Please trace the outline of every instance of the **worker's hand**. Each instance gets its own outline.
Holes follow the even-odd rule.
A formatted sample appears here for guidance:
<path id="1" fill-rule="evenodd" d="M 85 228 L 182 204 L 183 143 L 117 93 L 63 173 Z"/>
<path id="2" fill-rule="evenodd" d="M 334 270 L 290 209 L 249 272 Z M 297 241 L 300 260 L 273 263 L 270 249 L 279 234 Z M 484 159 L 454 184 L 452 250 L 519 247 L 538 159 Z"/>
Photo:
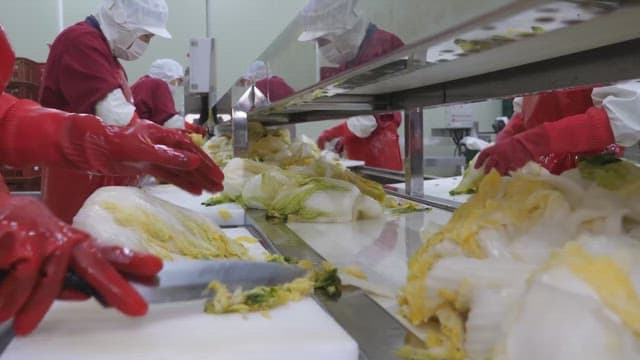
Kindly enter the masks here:
<path id="1" fill-rule="evenodd" d="M 0 323 L 14 318 L 13 326 L 16 334 L 25 335 L 33 331 L 50 307 L 53 301 L 62 294 L 63 279 L 67 271 L 71 270 L 81 277 L 101 295 L 107 303 L 128 315 L 135 316 L 145 315 L 148 306 L 144 300 L 117 271 L 139 276 L 153 276 L 162 269 L 162 261 L 153 255 L 143 255 L 117 247 L 99 247 L 88 234 L 74 228 L 58 219 L 42 204 L 33 198 L 14 196 L 2 192 L 0 196 L 0 269 L 8 273 L 0 285 Z"/>
<path id="2" fill-rule="evenodd" d="M 134 175 L 148 174 L 167 182 L 172 183 L 190 192 L 198 194 L 203 190 L 214 192 L 222 190 L 223 173 L 207 155 L 184 134 L 177 130 L 164 128 L 148 121 L 139 120 L 126 127 L 104 125 L 98 117 L 90 115 L 73 114 L 45 108 L 34 102 L 27 100 L 19 100 L 7 94 L 0 94 L 0 109 L 7 109 L 4 116 L 0 121 L 4 130 L 0 134 L 0 161 L 11 166 L 24 166 L 38 164 L 81 170 L 106 175 Z"/>
<path id="3" fill-rule="evenodd" d="M 512 116 L 507 124 L 497 133 L 495 142 L 498 143 L 504 140 L 512 137 L 527 130 L 524 124 L 524 120 L 523 116 L 521 112 L 515 112 Z"/>
<path id="4" fill-rule="evenodd" d="M 584 113 L 567 117 L 554 122 L 544 123 L 536 127 L 509 138 L 504 139 L 480 153 L 476 162 L 475 168 L 484 167 L 485 172 L 489 172 L 494 167 L 501 175 L 507 175 L 510 171 L 517 170 L 531 160 L 537 160 L 541 157 L 551 154 L 562 156 L 570 153 L 579 154 L 595 153 L 603 151 L 615 141 L 606 111 L 600 108 L 592 107 Z"/>
<path id="5" fill-rule="evenodd" d="M 96 160 L 103 156 L 102 160 L 97 161 L 89 167 L 101 169 L 103 173 L 124 174 L 145 173 L 167 182 L 172 183 L 192 193 L 199 193 L 203 190 L 214 192 L 222 190 L 223 173 L 210 157 L 191 141 L 187 135 L 176 129 L 167 129 L 147 121 L 141 121 L 134 125 L 127 127 L 108 127 L 104 143 L 104 149 L 96 149 L 97 144 L 88 144 L 87 149 L 95 149 Z"/>
<path id="6" fill-rule="evenodd" d="M 546 144 L 544 139 L 536 139 L 536 137 L 527 138 L 524 133 L 510 138 L 506 138 L 483 150 L 479 155 L 474 168 L 484 167 L 485 174 L 494 168 L 503 176 L 507 175 L 511 172 L 520 168 L 530 161 L 538 159 L 536 154 L 543 152 L 548 148 L 548 140 Z"/>
<path id="7" fill-rule="evenodd" d="M 320 134 L 317 140 L 317 145 L 320 150 L 324 150 L 325 146 L 327 142 L 332 140 L 332 137 L 329 136 L 324 132 Z"/>
<path id="8" fill-rule="evenodd" d="M 208 132 L 206 128 L 202 126 L 195 124 L 190 123 L 185 121 L 185 129 L 187 132 L 199 134 L 203 136 L 207 136 Z"/>

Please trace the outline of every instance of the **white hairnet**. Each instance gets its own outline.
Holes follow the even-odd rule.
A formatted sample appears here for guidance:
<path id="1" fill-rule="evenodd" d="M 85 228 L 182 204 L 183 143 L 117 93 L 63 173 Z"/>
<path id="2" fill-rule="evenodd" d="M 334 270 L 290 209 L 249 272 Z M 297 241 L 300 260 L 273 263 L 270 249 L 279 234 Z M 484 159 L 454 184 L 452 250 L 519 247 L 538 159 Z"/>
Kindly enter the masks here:
<path id="1" fill-rule="evenodd" d="M 307 41 L 314 40 L 329 34 L 341 34 L 352 28 L 356 25 L 360 14 L 354 9 L 358 0 L 311 0 L 303 9 L 300 14 L 301 19 L 304 31 L 298 38 L 299 41 Z"/>
<path id="2" fill-rule="evenodd" d="M 370 115 L 363 115 L 351 117 L 347 119 L 347 126 L 350 131 L 355 135 L 360 138 L 365 138 L 372 134 L 378 126 L 377 122 L 374 116 Z"/>
<path id="3" fill-rule="evenodd" d="M 258 60 L 251 64 L 247 72 L 243 75 L 244 79 L 249 80 L 256 81 L 264 79 L 268 77 L 268 69 L 266 64 L 264 61 Z"/>
<path id="4" fill-rule="evenodd" d="M 104 33 L 109 40 L 113 40 L 118 30 L 126 30 L 140 34 L 144 33 L 150 33 L 165 38 L 171 38 L 171 34 L 167 31 L 168 13 L 168 7 L 165 0 L 103 0 L 98 10 L 96 15 Z"/>
<path id="5" fill-rule="evenodd" d="M 167 82 L 184 77 L 184 70 L 181 64 L 171 59 L 157 59 L 152 63 L 148 73 L 148 75 L 154 78 L 158 78 L 163 80 Z"/>
<path id="6" fill-rule="evenodd" d="M 518 97 L 514 98 L 512 103 L 514 112 L 522 112 L 523 97 Z"/>

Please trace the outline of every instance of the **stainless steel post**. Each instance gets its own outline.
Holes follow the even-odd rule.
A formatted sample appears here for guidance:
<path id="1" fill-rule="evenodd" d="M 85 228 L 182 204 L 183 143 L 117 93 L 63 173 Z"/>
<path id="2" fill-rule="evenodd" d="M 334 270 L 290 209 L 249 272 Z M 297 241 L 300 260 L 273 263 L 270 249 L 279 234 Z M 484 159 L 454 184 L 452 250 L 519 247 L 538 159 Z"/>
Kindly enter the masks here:
<path id="1" fill-rule="evenodd" d="M 234 157 L 238 157 L 247 158 L 248 156 L 249 145 L 248 140 L 248 120 L 246 112 L 237 110 L 232 110 L 232 135 L 233 153 Z"/>
<path id="2" fill-rule="evenodd" d="M 423 112 L 422 107 L 413 107 L 405 109 L 405 155 L 404 164 L 406 187 L 406 193 L 410 195 L 424 195 L 424 171 L 423 138 Z"/>

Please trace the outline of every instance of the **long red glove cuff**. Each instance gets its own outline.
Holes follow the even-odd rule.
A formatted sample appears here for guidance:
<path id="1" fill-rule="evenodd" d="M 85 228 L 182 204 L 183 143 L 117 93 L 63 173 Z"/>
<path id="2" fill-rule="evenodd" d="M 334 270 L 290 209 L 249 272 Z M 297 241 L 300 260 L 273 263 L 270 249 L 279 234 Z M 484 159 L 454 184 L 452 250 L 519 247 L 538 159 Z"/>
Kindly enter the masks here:
<path id="1" fill-rule="evenodd" d="M 29 100 L 22 100 L 14 98 L 7 94 L 1 94 L 0 105 L 6 111 L 0 112 L 0 123 L 3 130 L 0 134 L 0 160 L 5 164 L 16 166 L 24 166 L 41 163 L 58 162 L 64 159 L 61 149 L 56 143 L 60 140 L 58 128 L 62 125 L 58 116 L 49 115 L 42 117 L 42 108 L 36 103 Z"/>
<path id="2" fill-rule="evenodd" d="M 92 141 L 98 141 L 107 130 L 97 117 L 90 115 L 69 114 L 61 111 L 45 108 L 30 100 L 18 100 L 4 93 L 0 101 L 0 109 L 3 103 L 9 105 L 4 114 L 0 113 L 0 124 L 3 130 L 0 134 L 0 160 L 5 164 L 16 166 L 25 166 L 35 164 L 43 164 L 71 168 L 84 169 L 91 168 L 86 154 L 78 142 L 88 138 L 87 134 L 91 134 Z M 70 134 L 71 130 L 75 134 Z"/>
<path id="3" fill-rule="evenodd" d="M 555 122 L 543 124 L 549 139 L 551 152 L 556 154 L 573 153 L 586 153 L 602 151 L 608 146 L 615 143 L 615 139 L 610 124 L 608 116 L 605 110 L 600 108 L 592 107 L 583 114 L 567 117 Z"/>

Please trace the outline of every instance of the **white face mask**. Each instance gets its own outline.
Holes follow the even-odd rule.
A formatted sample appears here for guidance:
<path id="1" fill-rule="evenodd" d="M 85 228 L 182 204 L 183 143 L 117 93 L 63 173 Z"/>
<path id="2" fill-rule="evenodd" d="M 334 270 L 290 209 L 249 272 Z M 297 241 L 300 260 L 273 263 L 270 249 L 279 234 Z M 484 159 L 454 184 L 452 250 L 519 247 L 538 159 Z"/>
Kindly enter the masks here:
<path id="1" fill-rule="evenodd" d="M 345 47 L 339 48 L 336 43 L 333 41 L 319 48 L 320 53 L 330 62 L 337 65 L 343 65 L 351 60 L 356 57 L 358 51 L 358 47 Z"/>
<path id="2" fill-rule="evenodd" d="M 180 86 L 174 85 L 169 84 L 169 88 L 172 95 L 173 96 L 175 96 L 176 93 L 179 87 Z"/>
<path id="3" fill-rule="evenodd" d="M 129 61 L 138 59 L 143 55 L 149 44 L 143 41 L 138 38 L 136 38 L 131 45 L 127 48 L 122 48 L 118 45 L 114 46 L 114 55 L 120 59 Z"/>
<path id="4" fill-rule="evenodd" d="M 341 34 L 329 36 L 330 43 L 327 44 L 319 48 L 321 54 L 330 62 L 337 65 L 343 65 L 352 60 L 357 56 L 360 49 L 360 46 L 365 36 L 369 22 L 365 18 L 361 17 L 353 28 Z"/>

